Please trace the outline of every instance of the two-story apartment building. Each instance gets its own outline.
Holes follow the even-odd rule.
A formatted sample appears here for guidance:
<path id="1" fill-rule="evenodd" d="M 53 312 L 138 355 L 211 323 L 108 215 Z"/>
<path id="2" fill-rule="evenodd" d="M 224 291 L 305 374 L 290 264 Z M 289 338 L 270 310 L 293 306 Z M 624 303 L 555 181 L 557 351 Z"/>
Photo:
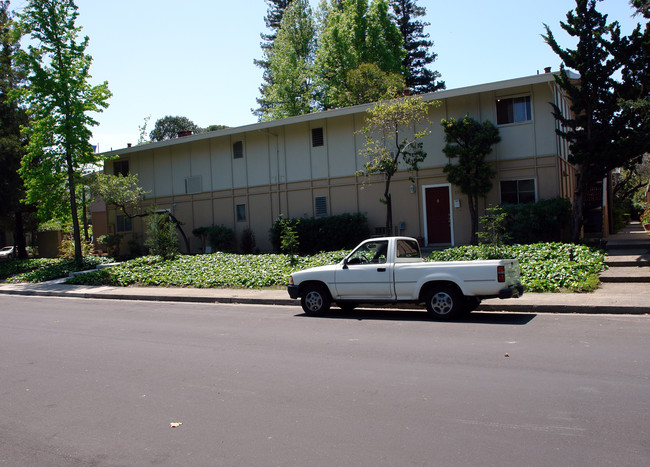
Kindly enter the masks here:
<path id="1" fill-rule="evenodd" d="M 358 131 L 364 126 L 365 112 L 372 105 L 362 105 L 205 133 L 113 151 L 108 154 L 119 158 L 106 163 L 106 173 L 135 173 L 148 194 L 144 203 L 169 210 L 184 224 L 192 254 L 201 250 L 200 240 L 191 236 L 193 228 L 223 224 L 239 234 L 248 227 L 254 232 L 257 246 L 263 251 L 270 250 L 269 229 L 278 217 L 297 218 L 359 212 L 366 214 L 373 229 L 380 234 L 385 223 L 385 206 L 379 201 L 383 192 L 383 179 L 354 176 L 366 161 L 359 153 L 364 141 Z M 522 78 L 438 92 L 422 96 L 426 100 L 440 102 L 430 113 L 430 133 L 424 140 L 424 149 L 428 155 L 417 173 L 398 172 L 391 185 L 395 230 L 401 234 L 421 238 L 429 245 L 456 245 L 470 242 L 470 221 L 466 198 L 458 189 L 447 182 L 443 167 L 448 161 L 442 150 L 445 144 L 441 119 L 460 118 L 467 114 L 480 121 L 490 120 L 498 126 L 501 138 L 490 156 L 497 170 L 493 188 L 482 207 L 503 202 L 527 202 L 560 196 L 571 197 L 575 170 L 567 161 L 567 145 L 555 134 L 556 122 L 551 112 L 552 101 L 568 112 L 569 106 L 550 72 Z M 125 233 L 125 241 L 132 234 L 144 235 L 146 227 L 141 219 L 130 220 L 117 211 L 93 214 L 98 226 L 105 222 L 108 233 Z M 104 233 L 97 226 L 95 235 Z"/>

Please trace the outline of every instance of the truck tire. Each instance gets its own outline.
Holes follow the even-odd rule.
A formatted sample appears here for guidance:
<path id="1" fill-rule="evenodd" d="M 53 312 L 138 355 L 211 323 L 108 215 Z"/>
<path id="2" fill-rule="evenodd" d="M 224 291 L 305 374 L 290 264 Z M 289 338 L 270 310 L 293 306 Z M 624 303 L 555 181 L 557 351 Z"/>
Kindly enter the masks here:
<path id="1" fill-rule="evenodd" d="M 312 316 L 319 316 L 329 312 L 331 301 L 328 291 L 322 285 L 308 285 L 301 297 L 301 306 L 305 314 Z"/>
<path id="2" fill-rule="evenodd" d="M 447 285 L 442 285 L 433 287 L 426 292 L 425 297 L 425 302 L 428 313 L 435 319 L 444 321 L 456 319 L 461 313 L 463 309 L 463 296 L 455 287 Z"/>

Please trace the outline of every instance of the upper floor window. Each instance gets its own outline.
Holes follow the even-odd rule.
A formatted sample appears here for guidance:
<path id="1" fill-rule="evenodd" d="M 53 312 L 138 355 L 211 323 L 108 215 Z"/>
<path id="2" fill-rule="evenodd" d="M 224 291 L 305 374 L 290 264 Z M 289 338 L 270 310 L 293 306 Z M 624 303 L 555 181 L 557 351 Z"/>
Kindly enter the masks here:
<path id="1" fill-rule="evenodd" d="M 314 128 L 311 130 L 312 136 L 312 147 L 315 147 L 324 146 L 324 134 L 323 129 L 324 128 L 320 127 L 318 128 Z"/>
<path id="2" fill-rule="evenodd" d="M 523 179 L 521 180 L 514 180 L 502 181 L 500 182 L 501 196 L 501 203 L 515 204 L 532 203 L 536 202 L 535 179 Z"/>
<path id="3" fill-rule="evenodd" d="M 524 96 L 522 97 L 497 99 L 496 105 L 497 115 L 497 124 L 500 125 L 522 122 L 532 120 L 531 101 L 529 96 Z"/>
<path id="4" fill-rule="evenodd" d="M 243 143 L 243 141 L 236 141 L 233 145 L 233 157 L 234 159 L 243 158 L 244 154 Z"/>
<path id="5" fill-rule="evenodd" d="M 113 174 L 116 176 L 121 175 L 126 177 L 129 173 L 129 161 L 127 160 L 119 160 L 113 162 Z"/>

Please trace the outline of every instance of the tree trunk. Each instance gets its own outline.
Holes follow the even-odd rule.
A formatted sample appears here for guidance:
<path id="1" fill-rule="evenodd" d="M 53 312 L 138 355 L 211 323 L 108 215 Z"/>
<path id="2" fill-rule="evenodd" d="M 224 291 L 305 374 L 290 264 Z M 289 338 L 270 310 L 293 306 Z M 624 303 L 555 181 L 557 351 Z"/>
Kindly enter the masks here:
<path id="1" fill-rule="evenodd" d="M 387 214 L 386 219 L 386 233 L 385 231 L 386 236 L 393 236 L 393 231 L 392 226 L 393 222 L 392 217 L 392 200 L 390 190 L 391 177 L 387 177 L 385 188 L 384 196 L 386 203 Z"/>
<path id="2" fill-rule="evenodd" d="M 15 236 L 15 242 L 17 249 L 17 257 L 20 259 L 26 259 L 27 257 L 26 246 L 22 213 L 19 208 L 15 211 L 14 215 L 15 219 L 15 230 L 14 228 Z"/>
<path id="3" fill-rule="evenodd" d="M 571 225 L 571 241 L 578 244 L 581 238 L 583 223 L 583 207 L 585 187 L 584 186 L 584 176 L 580 170 L 576 177 L 576 185 L 574 190 L 572 214 Z"/>
<path id="4" fill-rule="evenodd" d="M 471 221 L 471 244 L 475 245 L 479 242 L 477 241 L 478 223 L 478 196 L 472 195 L 468 195 L 468 201 L 470 213 Z"/>
<path id="5" fill-rule="evenodd" d="M 83 258 L 81 242 L 81 236 L 80 227 L 77 210 L 76 194 L 75 189 L 76 188 L 75 181 L 72 157 L 69 151 L 66 156 L 68 179 L 70 194 L 70 202 L 73 227 L 73 237 L 75 248 L 75 262 L 79 268 L 81 267 Z"/>

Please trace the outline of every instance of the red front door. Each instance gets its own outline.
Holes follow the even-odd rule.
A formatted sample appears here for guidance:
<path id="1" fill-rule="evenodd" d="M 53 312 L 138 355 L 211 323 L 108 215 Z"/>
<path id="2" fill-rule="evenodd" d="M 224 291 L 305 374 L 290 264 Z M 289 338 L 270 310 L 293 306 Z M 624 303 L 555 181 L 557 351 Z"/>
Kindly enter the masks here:
<path id="1" fill-rule="evenodd" d="M 450 204 L 450 200 L 449 187 L 445 186 L 441 187 L 425 188 L 425 198 L 427 222 L 427 240 L 429 244 L 444 243 L 451 243 Z"/>

